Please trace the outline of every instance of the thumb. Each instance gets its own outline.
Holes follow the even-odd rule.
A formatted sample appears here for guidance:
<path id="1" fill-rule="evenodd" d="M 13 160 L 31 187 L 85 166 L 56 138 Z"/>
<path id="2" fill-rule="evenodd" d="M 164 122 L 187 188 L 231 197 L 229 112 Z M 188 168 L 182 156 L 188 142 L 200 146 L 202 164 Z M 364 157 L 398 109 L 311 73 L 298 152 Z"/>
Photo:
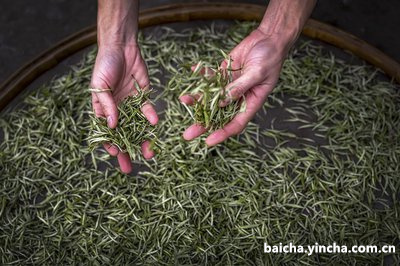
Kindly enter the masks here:
<path id="1" fill-rule="evenodd" d="M 111 92 L 107 91 L 105 92 L 98 92 L 96 93 L 100 104 L 103 110 L 103 112 L 107 120 L 107 124 L 109 128 L 114 128 L 117 126 L 118 118 L 118 110 L 116 104 L 112 95 Z"/>
<path id="2" fill-rule="evenodd" d="M 191 106 L 189 105 L 193 105 L 201 98 L 201 94 L 185 94 L 181 96 L 180 95 L 179 99 L 181 102 L 182 103 Z"/>
<path id="3" fill-rule="evenodd" d="M 226 84 L 225 90 L 225 94 L 226 98 L 219 103 L 221 107 L 224 107 L 229 104 L 233 101 L 238 99 L 246 93 L 247 91 L 260 83 L 260 75 L 255 71 L 250 70 L 245 72 L 239 77 L 227 85 Z"/>
<path id="4" fill-rule="evenodd" d="M 112 95 L 111 90 L 108 86 L 104 86 L 93 82 L 91 84 L 91 89 L 94 94 L 95 94 L 97 102 L 100 104 L 101 109 L 102 109 L 100 113 L 107 119 L 107 123 L 108 127 L 113 128 L 117 127 L 118 117 L 118 111 L 116 103 L 113 96 Z"/>

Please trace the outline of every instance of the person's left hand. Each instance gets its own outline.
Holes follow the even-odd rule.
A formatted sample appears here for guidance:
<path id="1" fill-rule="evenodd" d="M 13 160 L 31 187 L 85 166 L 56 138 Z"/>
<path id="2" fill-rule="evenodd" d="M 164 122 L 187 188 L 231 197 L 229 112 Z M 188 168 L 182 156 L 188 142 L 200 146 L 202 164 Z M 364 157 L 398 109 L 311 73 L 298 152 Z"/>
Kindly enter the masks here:
<path id="1" fill-rule="evenodd" d="M 271 92 L 277 83 L 282 65 L 288 51 L 289 45 L 281 40 L 279 36 L 266 36 L 260 29 L 256 29 L 248 36 L 244 39 L 229 53 L 232 60 L 232 69 L 241 69 L 241 71 L 233 71 L 233 81 L 224 88 L 227 93 L 226 98 L 220 105 L 222 107 L 227 105 L 233 101 L 240 99 L 243 95 L 246 103 L 246 110 L 238 114 L 227 124 L 224 127 L 213 132 L 207 137 L 206 142 L 208 146 L 213 146 L 222 142 L 230 137 L 241 133 L 248 123 L 263 105 L 267 97 Z M 191 140 L 201 135 L 208 130 L 199 124 L 194 124 L 185 130 L 183 136 L 185 140 Z M 193 104 L 196 99 L 193 95 L 184 95 L 179 99 L 185 104 L 189 105 Z M 221 68 L 227 68 L 227 59 L 221 63 Z"/>

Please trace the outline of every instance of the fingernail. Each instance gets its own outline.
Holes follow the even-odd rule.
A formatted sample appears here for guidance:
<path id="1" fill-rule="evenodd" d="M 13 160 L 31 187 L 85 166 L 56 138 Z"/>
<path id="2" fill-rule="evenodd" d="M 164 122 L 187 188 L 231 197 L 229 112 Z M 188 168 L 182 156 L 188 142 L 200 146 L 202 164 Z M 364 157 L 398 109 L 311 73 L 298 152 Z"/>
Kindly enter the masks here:
<path id="1" fill-rule="evenodd" d="M 219 104 L 220 107 L 225 107 L 231 103 L 231 99 L 230 98 L 226 98 L 228 99 L 221 100 Z"/>
<path id="2" fill-rule="evenodd" d="M 113 120 L 111 116 L 108 116 L 107 119 L 107 123 L 109 127 L 111 127 Z"/>

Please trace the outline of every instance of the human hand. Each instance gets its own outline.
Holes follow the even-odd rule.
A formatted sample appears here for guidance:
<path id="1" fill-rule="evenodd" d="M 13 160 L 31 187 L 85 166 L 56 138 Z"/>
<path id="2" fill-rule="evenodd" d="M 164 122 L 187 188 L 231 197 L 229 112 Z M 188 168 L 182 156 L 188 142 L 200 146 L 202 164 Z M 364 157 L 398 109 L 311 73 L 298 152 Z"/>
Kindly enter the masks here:
<path id="1" fill-rule="evenodd" d="M 276 85 L 283 62 L 289 48 L 289 44 L 285 42 L 277 36 L 266 35 L 261 29 L 256 29 L 230 52 L 231 64 L 231 69 L 242 69 L 239 71 L 233 71 L 233 81 L 225 87 L 226 99 L 220 102 L 220 107 L 223 107 L 243 97 L 246 104 L 246 110 L 238 114 L 227 124 L 224 127 L 213 132 L 207 137 L 206 142 L 208 146 L 213 146 L 224 141 L 231 136 L 239 134 L 262 106 L 268 96 Z M 183 134 L 184 139 L 191 140 L 201 135 L 208 130 L 199 124 L 194 124 L 185 130 Z M 192 95 L 184 95 L 179 99 L 185 104 L 190 105 L 194 103 L 196 97 Z M 222 70 L 227 68 L 228 60 L 224 60 L 221 65 Z"/>
<path id="2" fill-rule="evenodd" d="M 149 86 L 149 80 L 146 65 L 140 54 L 140 50 L 137 44 L 135 42 L 127 44 L 122 43 L 108 44 L 103 46 L 99 44 L 99 48 L 95 64 L 91 82 L 91 86 L 95 92 L 92 92 L 92 103 L 95 116 L 107 118 L 107 123 L 110 128 L 116 128 L 118 120 L 118 111 L 117 106 L 119 102 L 128 96 L 135 93 L 134 82 L 135 79 L 141 88 L 147 89 Z M 104 147 L 110 155 L 117 156 L 118 161 L 122 172 L 127 173 L 132 172 L 132 164 L 129 155 L 120 151 L 116 146 L 106 143 Z M 150 123 L 154 126 L 158 121 L 158 117 L 156 112 L 150 103 L 146 103 L 141 110 Z M 145 159 L 148 159 L 154 156 L 154 152 L 150 148 L 150 141 L 145 141 L 142 145 L 142 152 Z"/>

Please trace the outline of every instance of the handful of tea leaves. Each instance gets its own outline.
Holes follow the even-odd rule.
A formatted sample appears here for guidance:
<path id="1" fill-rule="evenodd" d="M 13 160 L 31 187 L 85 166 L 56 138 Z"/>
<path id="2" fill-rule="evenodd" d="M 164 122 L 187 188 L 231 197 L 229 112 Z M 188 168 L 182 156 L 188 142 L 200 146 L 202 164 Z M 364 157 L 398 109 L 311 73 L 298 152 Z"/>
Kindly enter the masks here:
<path id="1" fill-rule="evenodd" d="M 232 69 L 232 59 L 223 53 L 228 63 L 226 69 L 219 67 L 214 68 L 207 66 L 205 62 L 200 61 L 192 73 L 184 72 L 182 77 L 175 77 L 174 82 L 175 82 L 186 87 L 181 95 L 189 94 L 196 98 L 197 98 L 195 104 L 189 107 L 185 106 L 191 116 L 195 121 L 211 131 L 221 128 L 229 122 L 239 113 L 245 111 L 246 106 L 244 100 L 234 102 L 224 107 L 219 107 L 219 101 L 226 99 L 226 86 L 233 81 L 233 71 L 240 71 L 240 69 Z"/>
<path id="2" fill-rule="evenodd" d="M 91 117 L 91 131 L 87 140 L 88 140 L 89 148 L 93 150 L 100 144 L 109 143 L 118 147 L 120 151 L 127 152 L 132 160 L 135 160 L 137 155 L 140 154 L 141 144 L 146 140 L 150 140 L 153 149 L 156 143 L 155 126 L 151 125 L 141 111 L 142 105 L 147 101 L 148 101 L 151 90 L 142 90 L 135 80 L 134 84 L 137 92 L 136 95 L 130 96 L 123 100 L 118 106 L 119 114 L 118 123 L 116 128 L 112 129 L 108 127 L 106 119 L 102 117 L 97 117 L 92 114 Z"/>

